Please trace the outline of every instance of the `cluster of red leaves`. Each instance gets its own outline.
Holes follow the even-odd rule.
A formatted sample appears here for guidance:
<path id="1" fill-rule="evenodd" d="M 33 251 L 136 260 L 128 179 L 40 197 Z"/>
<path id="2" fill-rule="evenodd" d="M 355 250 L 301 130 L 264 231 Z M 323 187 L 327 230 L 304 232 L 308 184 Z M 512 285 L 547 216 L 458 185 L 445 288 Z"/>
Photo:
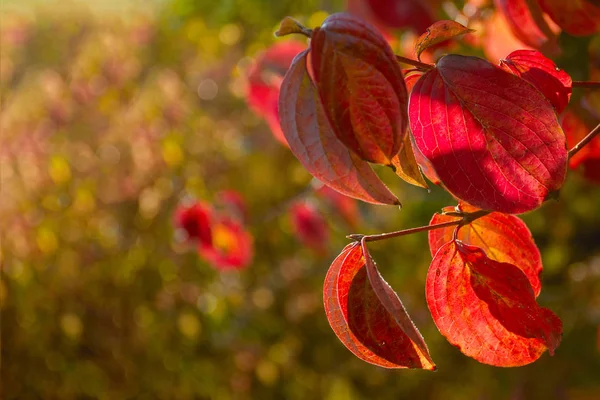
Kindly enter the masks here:
<path id="1" fill-rule="evenodd" d="M 218 210 L 204 202 L 198 202 L 185 206 L 180 206 L 175 213 L 175 225 L 185 232 L 187 241 L 195 245 L 200 256 L 213 266 L 220 270 L 247 268 L 253 257 L 253 246 L 252 237 L 243 225 L 246 215 L 246 207 L 242 197 L 235 191 L 225 191 L 217 194 L 217 200 L 222 209 Z"/>
<path id="2" fill-rule="evenodd" d="M 541 287 L 542 259 L 529 230 L 515 214 L 534 210 L 563 186 L 568 162 L 567 141 L 557 115 L 564 111 L 571 98 L 572 80 L 538 50 L 515 50 L 495 65 L 481 58 L 449 54 L 439 59 L 435 65 L 425 65 L 404 74 L 384 37 L 373 26 L 349 14 L 342 13 L 329 16 L 321 26 L 311 30 L 290 19 L 284 20 L 278 34 L 301 33 L 312 38 L 309 47 L 294 58 L 281 86 L 279 106 L 281 128 L 291 150 L 311 174 L 339 193 L 376 204 L 400 204 L 371 168 L 369 162 L 388 166 L 409 183 L 426 187 L 422 172 L 435 184 L 443 186 L 460 201 L 460 207 L 435 215 L 429 224 L 441 226 L 431 230 L 429 238 L 432 260 L 426 286 L 427 302 L 439 331 L 465 354 L 483 363 L 498 366 L 521 366 L 537 360 L 547 349 L 552 354 L 561 341 L 562 327 L 559 317 L 536 303 Z M 328 321 L 343 344 L 362 360 L 384 367 L 436 369 L 424 342 L 394 290 L 383 279 L 368 252 L 366 237 L 360 237 L 334 260 L 325 278 L 324 301 Z M 537 25 L 523 28 L 517 36 L 540 50 L 551 37 L 541 10 L 553 16 L 553 2 L 509 2 L 497 1 L 497 7 L 512 21 L 536 20 Z M 293 207 L 294 223 L 305 244 L 316 249 L 325 237 L 324 225 L 309 206 L 298 204 Z M 417 58 L 425 50 L 471 31 L 454 21 L 439 21 L 428 27 L 414 45 Z M 570 161 L 572 168 L 590 159 L 583 156 Z M 575 124 L 567 113 L 562 125 Z M 582 128 L 575 141 L 587 131 Z"/>

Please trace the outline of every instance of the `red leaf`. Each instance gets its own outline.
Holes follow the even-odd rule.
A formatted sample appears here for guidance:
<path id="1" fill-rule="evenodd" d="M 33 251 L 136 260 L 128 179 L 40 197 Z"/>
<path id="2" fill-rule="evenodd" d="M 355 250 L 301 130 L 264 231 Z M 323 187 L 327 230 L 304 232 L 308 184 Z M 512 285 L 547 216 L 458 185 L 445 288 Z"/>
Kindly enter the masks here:
<path id="1" fill-rule="evenodd" d="M 327 224 L 322 215 L 313 207 L 305 203 L 294 203 L 290 209 L 292 225 L 295 233 L 299 240 L 305 245 L 316 251 L 317 253 L 322 254 L 326 253 L 326 248 L 329 238 L 329 232 Z"/>
<path id="2" fill-rule="evenodd" d="M 327 116 L 333 130 L 338 139 L 363 160 L 381 164 L 390 165 L 392 157 L 399 152 L 406 134 L 407 122 L 406 108 L 407 100 L 407 93 L 401 70 L 391 49 L 385 40 L 374 28 L 363 21 L 346 13 L 337 13 L 327 18 L 322 26 L 314 29 L 311 42 L 311 53 L 315 82 Z"/>
<path id="3" fill-rule="evenodd" d="M 574 156 L 569 159 L 569 167 L 572 169 L 577 169 L 589 180 L 596 183 L 600 183 L 600 137 L 596 137 L 577 152 Z M 569 148 L 573 147 L 587 135 L 592 130 L 578 115 L 571 111 L 566 111 L 561 118 L 561 123 L 564 130 Z"/>
<path id="4" fill-rule="evenodd" d="M 431 370 L 435 368 L 422 337 L 410 319 L 396 294 L 380 276 L 367 252 L 369 261 L 365 268 L 365 260 L 360 244 L 356 242 L 346 246 L 339 256 L 334 260 L 325 278 L 324 291 L 324 304 L 327 317 L 332 328 L 342 343 L 359 358 L 372 364 L 387 368 L 421 368 Z"/>
<path id="5" fill-rule="evenodd" d="M 317 192 L 317 194 L 327 199 L 334 211 L 340 214 L 349 227 L 353 228 L 353 229 L 358 227 L 359 219 L 359 212 L 357 204 L 355 200 L 336 191 L 325 185 L 323 185 Z"/>
<path id="6" fill-rule="evenodd" d="M 505 70 L 524 79 L 538 89 L 548 100 L 555 108 L 558 114 L 562 113 L 570 99 L 572 87 L 572 79 L 566 72 L 557 68 L 553 61 L 547 58 L 539 52 L 534 50 L 517 50 L 508 55 L 505 59 L 500 60 L 500 66 Z"/>
<path id="7" fill-rule="evenodd" d="M 431 10 L 422 0 L 366 0 L 376 17 L 387 26 L 396 29 L 411 27 L 415 32 L 420 33 L 425 31 L 427 27 L 431 25 L 434 21 Z"/>
<path id="8" fill-rule="evenodd" d="M 241 269 L 249 265 L 253 256 L 253 249 L 252 238 L 248 232 L 246 232 L 240 222 L 229 217 L 221 217 L 212 225 L 212 246 L 201 242 L 198 247 L 198 251 L 201 256 L 219 270 L 236 269 Z"/>
<path id="9" fill-rule="evenodd" d="M 175 223 L 185 231 L 189 240 L 197 240 L 201 243 L 207 246 L 212 246 L 212 241 L 211 220 L 213 217 L 213 212 L 211 207 L 207 204 L 200 202 L 198 202 L 188 207 L 181 207 L 176 210 L 175 215 Z"/>
<path id="10" fill-rule="evenodd" d="M 275 44 L 258 57 L 250 67 L 248 71 L 248 87 L 247 100 L 248 104 L 253 111 L 266 120 L 275 138 L 287 146 L 287 143 L 279 125 L 278 108 L 278 100 L 280 87 L 282 80 L 294 57 L 306 48 L 306 45 L 296 41 L 283 41 Z"/>
<path id="11" fill-rule="evenodd" d="M 545 20 L 541 9 L 535 0 L 494 0 L 496 8 L 501 11 L 514 35 L 525 44 L 536 49 L 540 49 L 544 48 L 555 52 L 557 47 L 555 35 Z"/>
<path id="12" fill-rule="evenodd" d="M 481 248 L 489 258 L 495 261 L 512 264 L 521 269 L 528 279 L 537 298 L 541 290 L 540 275 L 542 271 L 542 262 L 540 253 L 528 228 L 524 222 L 516 216 L 501 213 L 493 212 L 459 228 L 457 235 L 457 239 L 467 244 Z M 432 258 L 442 246 L 452 240 L 456 227 L 448 227 L 429 231 L 429 244 Z M 458 218 L 436 213 L 430 221 L 430 225 L 454 220 Z M 475 211 L 468 206 L 461 205 L 461 209 L 468 212 Z"/>
<path id="13" fill-rule="evenodd" d="M 436 69 L 427 72 L 416 84 L 410 96 L 409 113 L 411 127 L 417 147 L 432 164 L 443 185 L 455 196 L 479 208 L 509 213 L 522 213 L 539 207 L 547 195 L 561 187 L 565 177 L 567 156 L 564 134 L 558 122 L 554 109 L 540 92 L 520 78 L 506 72 L 484 60 L 474 57 L 449 55 L 441 58 Z"/>
<path id="14" fill-rule="evenodd" d="M 542 9 L 563 29 L 570 34 L 576 36 L 584 36 L 593 34 L 600 31 L 600 5 L 592 5 L 591 1 L 581 0 L 539 0 Z"/>
<path id="15" fill-rule="evenodd" d="M 284 79 L 279 100 L 281 126 L 292 151 L 310 173 L 322 182 L 345 195 L 375 204 L 400 204 L 399 200 L 394 196 L 378 177 L 367 163 L 351 153 L 334 135 L 324 112 L 317 93 L 307 73 L 306 64 L 307 50 L 296 57 Z"/>
<path id="16" fill-rule="evenodd" d="M 456 37 L 473 31 L 474 30 L 468 28 L 457 22 L 449 20 L 444 20 L 442 21 L 438 21 L 431 25 L 417 40 L 415 47 L 415 51 L 418 59 L 420 60 L 420 54 L 425 50 L 435 45 Z"/>
<path id="17" fill-rule="evenodd" d="M 481 249 L 458 242 L 449 242 L 440 248 L 431 264 L 427 278 L 426 291 L 427 301 L 435 324 L 450 343 L 456 346 L 466 355 L 486 364 L 505 367 L 520 366 L 528 364 L 536 360 L 548 349 L 552 355 L 560 342 L 562 334 L 562 324 L 559 318 L 549 310 L 541 307 L 537 304 L 529 282 L 521 270 L 512 264 L 502 263 L 489 259 Z"/>

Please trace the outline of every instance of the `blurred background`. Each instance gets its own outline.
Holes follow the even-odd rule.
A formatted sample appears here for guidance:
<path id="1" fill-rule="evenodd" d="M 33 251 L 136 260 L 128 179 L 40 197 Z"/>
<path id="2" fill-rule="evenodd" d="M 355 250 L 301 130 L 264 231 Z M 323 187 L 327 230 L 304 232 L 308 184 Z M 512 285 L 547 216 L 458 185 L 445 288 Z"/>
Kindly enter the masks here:
<path id="1" fill-rule="evenodd" d="M 0 217 L 2 266 L 0 288 L 2 398 L 11 399 L 596 399 L 600 398 L 600 185 L 572 170 L 558 202 L 547 202 L 541 209 L 523 216 L 540 247 L 544 264 L 543 289 L 538 301 L 561 316 L 565 337 L 553 358 L 546 354 L 533 365 L 511 369 L 488 367 L 464 356 L 441 336 L 431 320 L 424 297 L 425 276 L 431 259 L 424 233 L 373 244 L 372 252 L 386 280 L 395 288 L 427 342 L 438 371 L 387 370 L 362 362 L 346 350 L 329 327 L 322 306 L 322 285 L 328 266 L 345 245 L 349 233 L 377 233 L 427 224 L 433 213 L 456 202 L 438 187 L 429 191 L 403 183 L 390 170 L 377 170 L 404 205 L 402 211 L 324 196 L 292 153 L 272 135 L 273 126 L 248 106 L 249 78 L 256 58 L 277 41 L 273 34 L 282 18 L 291 15 L 313 28 L 329 14 L 378 2 L 331 0 L 274 1 L 266 0 L 89 0 L 3 0 L 0 16 L 0 164 Z M 396 52 L 409 56 L 414 38 L 435 19 L 455 19 L 478 30 L 460 43 L 450 44 L 451 51 L 487 57 L 494 62 L 515 48 L 528 47 L 513 35 L 490 1 L 431 1 L 418 2 L 426 11 L 403 22 L 380 21 Z M 226 268 L 202 257 L 178 225 L 177 210 L 199 200 L 226 213 L 228 208 L 218 193 L 234 190 L 243 201 L 253 257 L 245 268 Z M 559 32 L 556 62 L 577 80 L 588 80 L 598 68 L 599 35 L 576 38 Z M 584 120 L 599 123 L 592 92 L 577 89 L 571 101 Z"/>

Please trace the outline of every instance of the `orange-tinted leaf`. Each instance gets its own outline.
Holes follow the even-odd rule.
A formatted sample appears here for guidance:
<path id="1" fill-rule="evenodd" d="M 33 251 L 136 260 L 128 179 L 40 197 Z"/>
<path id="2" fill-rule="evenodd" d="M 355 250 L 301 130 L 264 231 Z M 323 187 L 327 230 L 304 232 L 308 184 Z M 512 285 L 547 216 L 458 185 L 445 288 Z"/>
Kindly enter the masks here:
<path id="1" fill-rule="evenodd" d="M 572 79 L 566 72 L 557 68 L 553 61 L 547 58 L 539 52 L 534 50 L 517 50 L 508 55 L 505 59 L 500 60 L 500 66 L 507 71 L 519 76 L 537 88 L 548 100 L 555 108 L 558 114 L 564 110 L 570 99 L 572 88 Z"/>
<path id="2" fill-rule="evenodd" d="M 329 230 L 326 222 L 322 215 L 312 206 L 304 202 L 296 202 L 290 208 L 291 220 L 295 235 L 304 244 L 320 254 L 325 254 L 329 238 Z"/>
<path id="3" fill-rule="evenodd" d="M 495 261 L 512 264 L 521 269 L 528 279 L 537 298 L 541 290 L 540 275 L 542 271 L 542 262 L 540 253 L 528 228 L 524 222 L 514 215 L 493 212 L 459 228 L 457 234 L 457 239 L 469 245 L 477 246 L 483 250 L 489 258 Z M 456 227 L 448 227 L 429 231 L 429 244 L 432 257 L 434 257 L 438 250 L 445 244 L 452 241 Z M 454 220 L 458 218 L 435 213 L 430 222 L 430 225 Z M 464 212 L 466 207 L 461 206 Z"/>
<path id="4" fill-rule="evenodd" d="M 448 54 L 440 59 L 436 68 L 428 72 L 416 83 L 411 94 L 409 104 L 410 125 L 417 147 L 432 164 L 443 185 L 455 196 L 479 208 L 509 213 L 522 213 L 539 207 L 548 195 L 561 187 L 566 174 L 567 154 L 564 134 L 557 120 L 555 110 L 538 90 L 521 79 L 479 58 Z"/>
<path id="5" fill-rule="evenodd" d="M 500 12 L 494 12 L 491 16 L 483 21 L 483 28 L 477 32 L 481 32 L 483 49 L 488 60 L 496 62 L 514 50 L 523 49 L 532 49 L 532 47 L 526 45 L 515 36 L 506 20 Z"/>
<path id="6" fill-rule="evenodd" d="M 288 146 L 279 123 L 278 108 L 278 101 L 280 86 L 284 76 L 295 56 L 307 47 L 305 45 L 296 41 L 287 40 L 277 43 L 258 56 L 248 70 L 248 90 L 246 98 L 248 104 L 253 111 L 266 120 L 275 138 L 283 144 Z"/>
<path id="7" fill-rule="evenodd" d="M 389 165 L 392 159 L 399 151 L 404 141 L 408 121 L 406 113 L 407 93 L 402 73 L 394 54 L 386 41 L 373 27 L 362 20 L 346 13 L 340 13 L 329 16 L 320 28 L 315 28 L 311 42 L 311 58 L 316 86 L 332 129 L 338 139 L 363 160 L 375 163 Z"/>
<path id="8" fill-rule="evenodd" d="M 418 80 L 423 74 L 420 72 L 415 72 L 411 71 L 411 72 L 404 71 L 406 87 L 407 87 L 407 91 L 409 94 L 412 90 L 412 89 Z"/>
<path id="9" fill-rule="evenodd" d="M 329 323 L 339 339 L 351 352 L 364 361 L 386 368 L 420 368 L 432 370 L 436 367 L 431 360 L 422 337 L 410 319 L 396 294 L 380 276 L 368 254 L 370 266 L 366 266 L 361 245 L 356 242 L 347 246 L 333 262 L 326 275 L 324 287 L 324 306 Z"/>
<path id="10" fill-rule="evenodd" d="M 442 246 L 436 254 L 428 272 L 426 288 L 427 301 L 435 324 L 450 343 L 456 346 L 466 355 L 486 364 L 505 367 L 520 366 L 528 364 L 536 360 L 548 349 L 552 355 L 560 342 L 562 334 L 562 324 L 559 318 L 549 310 L 538 305 L 529 281 L 522 270 L 511 264 L 498 262 L 488 258 L 482 250 L 476 247 L 452 241 Z"/>
<path id="11" fill-rule="evenodd" d="M 198 251 L 201 256 L 219 270 L 236 269 L 241 269 L 247 267 L 253 258 L 253 245 L 251 236 L 243 227 L 240 221 L 231 218 L 227 216 L 223 216 L 213 223 L 212 230 L 212 244 L 210 245 L 201 242 L 198 247 Z"/>
<path id="12" fill-rule="evenodd" d="M 474 30 L 468 28 L 457 22 L 449 20 L 436 21 L 434 24 L 427 28 L 426 32 L 419 37 L 415 46 L 415 51 L 418 59 L 420 60 L 420 54 L 425 50 L 430 47 L 456 37 L 473 31 Z"/>
<path id="13" fill-rule="evenodd" d="M 574 156 L 569 159 L 569 168 L 578 170 L 589 180 L 596 183 L 600 183 L 600 137 L 597 136 L 585 146 L 578 151 Z M 568 109 L 561 118 L 561 123 L 566 136 L 569 148 L 573 147 L 589 133 L 591 129 L 579 116 Z"/>
<path id="14" fill-rule="evenodd" d="M 543 10 L 563 29 L 571 35 L 580 36 L 590 35 L 600 31 L 600 5 L 594 5 L 590 0 L 538 0 Z"/>
<path id="15" fill-rule="evenodd" d="M 497 9 L 502 13 L 514 35 L 525 44 L 536 49 L 547 49 L 552 52 L 556 51 L 557 46 L 554 32 L 553 32 L 544 18 L 542 10 L 535 0 L 494 0 Z"/>
<path id="16" fill-rule="evenodd" d="M 366 162 L 361 160 L 347 149 L 335 136 L 324 113 L 318 94 L 309 77 L 306 66 L 307 50 L 295 59 L 282 84 L 279 102 L 280 122 L 286 138 L 292 151 L 310 173 L 322 182 L 345 195 L 375 204 L 400 204 L 399 200 L 392 194 Z"/>
<path id="17" fill-rule="evenodd" d="M 399 177 L 408 183 L 427 189 L 428 186 L 418 165 L 413 150 L 411 135 L 409 133 L 406 137 L 402 148 L 398 154 L 392 158 L 391 162 L 395 172 Z"/>

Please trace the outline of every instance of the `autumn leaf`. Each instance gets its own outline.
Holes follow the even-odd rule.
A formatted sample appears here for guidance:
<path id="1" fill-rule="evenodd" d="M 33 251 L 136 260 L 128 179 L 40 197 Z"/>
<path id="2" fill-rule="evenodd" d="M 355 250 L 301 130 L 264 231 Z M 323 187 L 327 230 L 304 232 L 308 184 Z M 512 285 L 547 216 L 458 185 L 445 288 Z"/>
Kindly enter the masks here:
<path id="1" fill-rule="evenodd" d="M 427 301 L 435 324 L 450 343 L 456 346 L 466 355 L 482 363 L 496 366 L 509 367 L 526 365 L 536 360 L 548 349 L 551 355 L 560 343 L 562 334 L 562 324 L 559 318 L 549 310 L 541 307 L 536 303 L 534 293 L 528 280 L 522 270 L 511 264 L 498 262 L 488 258 L 481 249 L 458 242 L 450 241 L 440 248 L 432 262 L 427 276 L 426 291 Z"/>
<path id="2" fill-rule="evenodd" d="M 549 52 L 554 53 L 558 51 L 558 46 L 556 42 L 556 34 L 545 19 L 542 10 L 536 0 L 494 0 L 495 8 L 500 11 L 504 17 L 514 35 L 525 44 L 539 50 L 544 49 Z"/>
<path id="3" fill-rule="evenodd" d="M 373 27 L 362 20 L 346 13 L 338 13 L 328 17 L 321 27 L 314 29 L 311 42 L 311 59 L 316 86 L 332 129 L 337 138 L 363 160 L 379 164 L 390 165 L 392 159 L 399 151 L 404 141 L 408 121 L 406 113 L 407 93 L 401 70 L 391 49 L 385 39 Z"/>
<path id="4" fill-rule="evenodd" d="M 391 161 L 394 172 L 402 179 L 408 183 L 413 185 L 427 189 L 428 186 L 418 165 L 413 150 L 411 135 L 410 132 L 406 137 L 403 146 L 400 151 L 400 153 L 393 157 Z"/>
<path id="5" fill-rule="evenodd" d="M 444 20 L 442 21 L 438 21 L 431 25 L 417 40 L 415 47 L 415 53 L 420 61 L 420 54 L 425 50 L 435 45 L 456 37 L 474 31 L 457 22 L 449 20 Z"/>
<path id="6" fill-rule="evenodd" d="M 583 0 L 538 0 L 542 8 L 557 24 L 568 33 L 575 36 L 582 36 L 591 35 L 600 31 L 600 4 L 593 5 L 591 1 Z"/>
<path id="7" fill-rule="evenodd" d="M 327 273 L 324 286 L 324 305 L 327 318 L 333 330 L 340 340 L 351 352 L 364 361 L 386 368 L 419 368 L 431 370 L 435 368 L 422 337 L 410 319 L 396 294 L 381 277 L 367 252 L 367 264 L 360 244 L 356 242 L 346 246 L 339 256 L 334 260 Z"/>
<path id="8" fill-rule="evenodd" d="M 246 96 L 246 100 L 251 109 L 258 115 L 265 119 L 274 136 L 278 141 L 287 146 L 287 142 L 284 136 L 279 123 L 278 104 L 279 92 L 282 80 L 294 57 L 306 48 L 306 45 L 296 41 L 289 40 L 281 42 L 275 44 L 257 57 L 248 70 L 247 78 L 248 82 L 248 90 Z"/>
<path id="9" fill-rule="evenodd" d="M 213 216 L 213 211 L 211 206 L 202 202 L 197 202 L 188 206 L 180 206 L 175 212 L 175 224 L 186 232 L 188 240 L 197 240 L 201 243 L 207 246 L 212 246 L 212 232 L 211 227 Z"/>
<path id="10" fill-rule="evenodd" d="M 252 260 L 253 256 L 253 243 L 251 235 L 245 230 L 240 221 L 227 216 L 221 216 L 212 224 L 212 244 L 208 244 L 200 242 L 198 246 L 198 254 L 219 270 L 240 269 L 247 267 Z"/>
<path id="11" fill-rule="evenodd" d="M 600 184 L 600 137 L 595 137 L 592 141 L 578 151 L 574 156 L 569 159 L 569 167 L 582 173 L 585 178 L 592 182 Z M 591 129 L 574 111 L 568 110 L 561 117 L 561 124 L 565 133 L 569 147 L 572 148 L 589 133 Z"/>
<path id="12" fill-rule="evenodd" d="M 481 209 L 512 213 L 522 213 L 539 207 L 549 194 L 560 188 L 565 178 L 567 157 L 565 138 L 556 116 L 555 110 L 538 90 L 521 79 L 479 58 L 459 55 L 447 55 L 440 59 L 436 68 L 428 72 L 415 84 L 409 100 L 410 125 L 417 146 L 427 160 L 431 162 L 439 178 L 448 191 L 460 199 Z"/>
<path id="13" fill-rule="evenodd" d="M 345 195 L 375 204 L 400 204 L 399 200 L 395 197 L 383 183 L 368 164 L 349 151 L 335 136 L 325 115 L 318 94 L 309 77 L 306 66 L 307 50 L 295 58 L 282 84 L 279 102 L 280 121 L 284 133 L 291 150 L 309 172 L 322 182 Z"/>
<path id="14" fill-rule="evenodd" d="M 489 258 L 495 261 L 512 264 L 521 269 L 528 279 L 537 298 L 541 290 L 541 284 L 540 275 L 542 271 L 542 261 L 540 253 L 528 228 L 522 220 L 516 216 L 497 212 L 493 212 L 461 227 L 447 227 L 429 231 L 429 244 L 432 257 L 434 257 L 438 250 L 447 243 L 452 241 L 455 230 L 458 229 L 457 239 L 466 244 L 478 247 L 484 251 Z M 455 217 L 435 213 L 430 222 L 431 225 L 459 219 Z M 459 206 L 463 212 L 472 212 L 477 210 L 472 207 L 461 204 Z"/>
<path id="15" fill-rule="evenodd" d="M 524 79 L 538 89 L 556 109 L 557 114 L 560 114 L 566 107 L 570 100 L 572 88 L 572 79 L 566 72 L 556 67 L 553 61 L 547 58 L 539 52 L 534 50 L 518 50 L 511 53 L 504 59 L 500 60 L 500 65 L 503 69 Z"/>
<path id="16" fill-rule="evenodd" d="M 322 215 L 312 206 L 304 202 L 296 202 L 290 206 L 290 213 L 293 230 L 297 238 L 305 245 L 322 255 L 326 253 L 326 248 L 329 238 L 329 232 L 327 224 Z"/>

